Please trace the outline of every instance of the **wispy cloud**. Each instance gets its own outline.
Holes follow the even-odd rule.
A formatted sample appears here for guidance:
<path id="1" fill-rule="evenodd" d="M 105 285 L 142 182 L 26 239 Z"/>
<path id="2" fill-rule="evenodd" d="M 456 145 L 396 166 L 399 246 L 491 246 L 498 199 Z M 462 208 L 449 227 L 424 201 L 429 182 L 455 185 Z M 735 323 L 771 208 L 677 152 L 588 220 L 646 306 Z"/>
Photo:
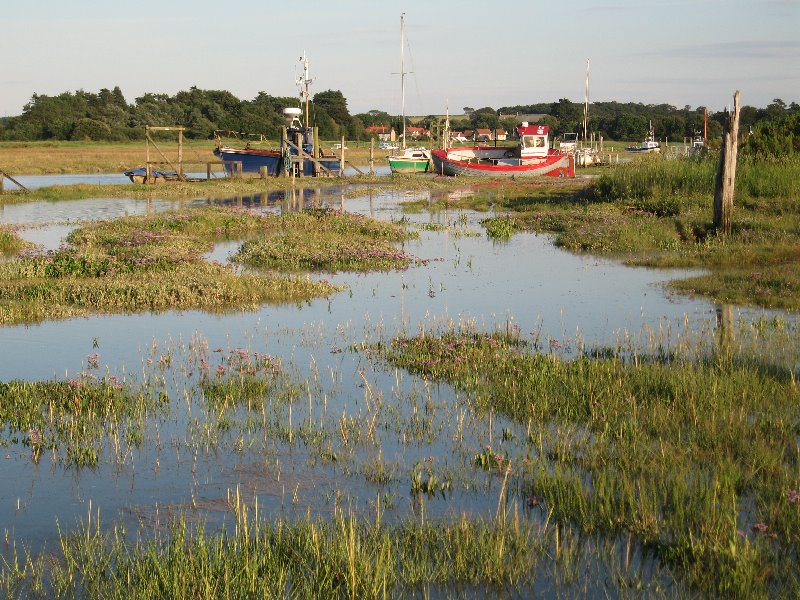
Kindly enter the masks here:
<path id="1" fill-rule="evenodd" d="M 658 50 L 646 53 L 651 56 L 678 56 L 682 58 L 707 59 L 719 59 L 744 58 L 764 60 L 787 59 L 800 59 L 800 42 L 794 41 L 779 41 L 750 40 L 746 41 L 734 41 L 703 44 L 694 44 L 681 46 L 664 50 Z"/>

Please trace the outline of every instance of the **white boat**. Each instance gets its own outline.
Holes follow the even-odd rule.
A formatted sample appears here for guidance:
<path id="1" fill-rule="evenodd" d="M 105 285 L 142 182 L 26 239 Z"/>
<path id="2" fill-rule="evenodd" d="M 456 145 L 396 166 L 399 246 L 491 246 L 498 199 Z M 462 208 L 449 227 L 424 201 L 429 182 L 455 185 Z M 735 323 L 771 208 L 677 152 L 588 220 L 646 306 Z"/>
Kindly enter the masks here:
<path id="1" fill-rule="evenodd" d="M 423 173 L 431 171 L 432 167 L 431 156 L 430 150 L 422 147 L 410 148 L 406 148 L 406 127 L 405 104 L 404 81 L 405 72 L 404 67 L 404 13 L 401 17 L 401 26 L 400 30 L 401 44 L 400 55 L 401 53 L 401 94 L 402 126 L 403 130 L 401 138 L 402 147 L 400 152 L 394 154 L 387 157 L 388 162 L 392 173 Z"/>
<path id="2" fill-rule="evenodd" d="M 652 153 L 661 151 L 660 143 L 655 140 L 654 131 L 652 124 L 650 121 L 649 131 L 648 135 L 642 143 L 638 146 L 629 146 L 625 148 L 625 152 L 638 153 Z"/>

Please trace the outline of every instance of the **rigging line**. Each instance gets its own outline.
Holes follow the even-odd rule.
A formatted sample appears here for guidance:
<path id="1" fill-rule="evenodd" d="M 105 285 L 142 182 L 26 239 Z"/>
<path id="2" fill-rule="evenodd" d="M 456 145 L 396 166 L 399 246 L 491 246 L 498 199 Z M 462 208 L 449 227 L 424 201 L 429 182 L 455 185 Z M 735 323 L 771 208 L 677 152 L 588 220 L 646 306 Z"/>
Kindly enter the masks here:
<path id="1" fill-rule="evenodd" d="M 407 34 L 404 32 L 404 42 L 408 52 L 411 64 L 411 70 L 405 73 L 414 75 L 414 81 L 418 104 L 418 110 L 419 112 L 422 103 L 418 85 L 418 81 L 416 75 L 414 64 L 413 54 L 409 43 Z"/>

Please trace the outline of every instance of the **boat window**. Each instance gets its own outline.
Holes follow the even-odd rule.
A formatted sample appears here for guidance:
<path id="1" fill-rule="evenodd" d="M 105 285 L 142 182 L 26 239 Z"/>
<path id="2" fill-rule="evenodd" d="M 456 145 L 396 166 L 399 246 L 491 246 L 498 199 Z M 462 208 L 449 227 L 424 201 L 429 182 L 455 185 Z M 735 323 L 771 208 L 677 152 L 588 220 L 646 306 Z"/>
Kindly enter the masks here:
<path id="1" fill-rule="evenodd" d="M 523 144 L 525 148 L 542 148 L 546 145 L 544 136 L 523 136 Z"/>

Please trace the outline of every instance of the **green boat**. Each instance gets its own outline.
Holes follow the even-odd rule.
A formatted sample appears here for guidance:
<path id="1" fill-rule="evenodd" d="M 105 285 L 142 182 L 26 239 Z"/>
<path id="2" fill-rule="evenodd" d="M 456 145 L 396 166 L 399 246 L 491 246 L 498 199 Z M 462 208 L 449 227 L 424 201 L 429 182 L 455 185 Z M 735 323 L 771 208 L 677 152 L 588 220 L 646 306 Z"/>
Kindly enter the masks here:
<path id="1" fill-rule="evenodd" d="M 404 174 L 415 173 L 424 173 L 432 171 L 431 155 L 429 149 L 418 147 L 403 149 L 398 153 L 387 157 L 389 164 L 392 173 L 400 173 Z"/>

